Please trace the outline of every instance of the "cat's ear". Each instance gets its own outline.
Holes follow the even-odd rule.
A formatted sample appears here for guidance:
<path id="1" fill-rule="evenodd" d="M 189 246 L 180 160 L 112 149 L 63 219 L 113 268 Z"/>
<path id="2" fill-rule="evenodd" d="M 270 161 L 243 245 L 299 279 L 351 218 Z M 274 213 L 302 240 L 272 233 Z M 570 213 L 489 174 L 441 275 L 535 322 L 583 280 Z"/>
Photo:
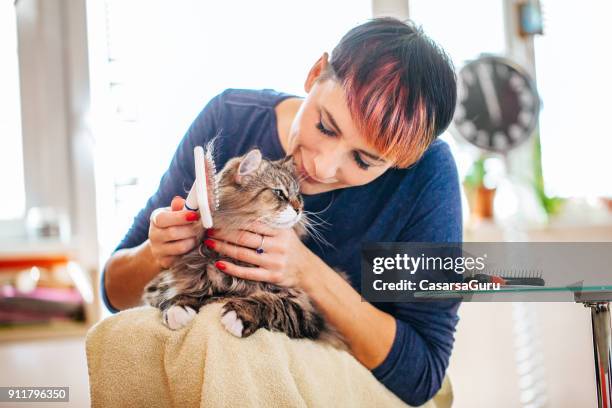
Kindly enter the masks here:
<path id="1" fill-rule="evenodd" d="M 261 152 L 257 149 L 253 149 L 242 159 L 239 165 L 238 170 L 235 177 L 235 181 L 240 184 L 244 176 L 246 176 L 256 171 L 259 167 L 262 161 L 262 157 Z"/>

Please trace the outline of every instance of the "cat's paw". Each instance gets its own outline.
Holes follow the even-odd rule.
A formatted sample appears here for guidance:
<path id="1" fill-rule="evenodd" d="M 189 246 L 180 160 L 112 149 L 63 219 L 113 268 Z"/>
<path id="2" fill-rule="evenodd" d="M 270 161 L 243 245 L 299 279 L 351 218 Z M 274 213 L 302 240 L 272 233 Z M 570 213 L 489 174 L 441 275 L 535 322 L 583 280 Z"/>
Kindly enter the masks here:
<path id="1" fill-rule="evenodd" d="M 173 330 L 177 330 L 183 328 L 193 320 L 197 313 L 195 310 L 188 306 L 183 307 L 183 306 L 174 305 L 168 309 L 163 312 L 163 320 L 167 327 Z"/>
<path id="2" fill-rule="evenodd" d="M 236 337 L 242 337 L 243 332 L 244 328 L 242 320 L 238 317 L 235 311 L 231 310 L 222 315 L 221 322 L 227 331 Z"/>
<path id="3" fill-rule="evenodd" d="M 222 312 L 221 322 L 228 332 L 237 337 L 247 337 L 256 331 L 259 327 L 253 314 L 250 309 L 251 305 L 248 303 L 242 302 L 239 300 L 231 300 L 224 305 Z"/>

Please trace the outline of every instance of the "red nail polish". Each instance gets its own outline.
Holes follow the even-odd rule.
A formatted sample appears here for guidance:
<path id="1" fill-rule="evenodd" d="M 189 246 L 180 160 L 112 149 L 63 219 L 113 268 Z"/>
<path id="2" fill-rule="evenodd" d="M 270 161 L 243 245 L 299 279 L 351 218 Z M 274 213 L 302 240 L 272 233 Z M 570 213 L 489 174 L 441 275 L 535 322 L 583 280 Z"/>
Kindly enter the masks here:
<path id="1" fill-rule="evenodd" d="M 213 228 L 209 228 L 211 229 L 208 229 L 206 233 L 208 237 L 213 237 L 215 233 L 215 229 Z"/>
<path id="2" fill-rule="evenodd" d="M 199 213 L 195 212 L 190 212 L 186 214 L 186 217 L 185 217 L 187 221 L 195 221 L 199 219 L 200 217 Z"/>
<path id="3" fill-rule="evenodd" d="M 216 244 L 214 241 L 207 239 L 204 242 L 204 243 L 208 248 L 213 249 L 215 248 L 215 244 Z"/>
<path id="4" fill-rule="evenodd" d="M 215 261 L 215 265 L 218 269 L 222 270 L 226 270 L 226 266 L 225 263 L 218 261 L 216 263 Z"/>

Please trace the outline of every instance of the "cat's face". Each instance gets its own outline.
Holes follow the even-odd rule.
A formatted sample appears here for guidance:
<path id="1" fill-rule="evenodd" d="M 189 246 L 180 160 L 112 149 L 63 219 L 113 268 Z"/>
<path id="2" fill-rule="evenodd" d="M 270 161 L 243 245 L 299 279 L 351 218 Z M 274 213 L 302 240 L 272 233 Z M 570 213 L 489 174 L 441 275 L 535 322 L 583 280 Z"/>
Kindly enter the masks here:
<path id="1" fill-rule="evenodd" d="M 299 192 L 299 183 L 295 174 L 295 166 L 291 156 L 274 162 L 263 159 L 259 150 L 254 149 L 242 157 L 231 159 L 217 176 L 219 181 L 219 209 L 214 215 L 215 223 L 228 224 L 240 228 L 254 221 L 259 221 L 276 228 L 290 228 L 297 224 L 303 217 L 303 200 Z"/>

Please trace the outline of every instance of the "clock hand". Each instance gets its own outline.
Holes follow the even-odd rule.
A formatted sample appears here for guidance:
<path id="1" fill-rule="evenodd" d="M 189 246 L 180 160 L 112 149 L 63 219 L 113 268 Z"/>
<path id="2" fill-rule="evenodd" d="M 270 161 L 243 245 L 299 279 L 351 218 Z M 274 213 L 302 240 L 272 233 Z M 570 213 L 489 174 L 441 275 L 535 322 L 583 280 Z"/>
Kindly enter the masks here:
<path id="1" fill-rule="evenodd" d="M 499 125 L 502 119 L 502 115 L 498 97 L 497 96 L 491 74 L 482 63 L 476 67 L 476 72 L 484 96 L 485 102 L 489 116 L 494 125 Z"/>

